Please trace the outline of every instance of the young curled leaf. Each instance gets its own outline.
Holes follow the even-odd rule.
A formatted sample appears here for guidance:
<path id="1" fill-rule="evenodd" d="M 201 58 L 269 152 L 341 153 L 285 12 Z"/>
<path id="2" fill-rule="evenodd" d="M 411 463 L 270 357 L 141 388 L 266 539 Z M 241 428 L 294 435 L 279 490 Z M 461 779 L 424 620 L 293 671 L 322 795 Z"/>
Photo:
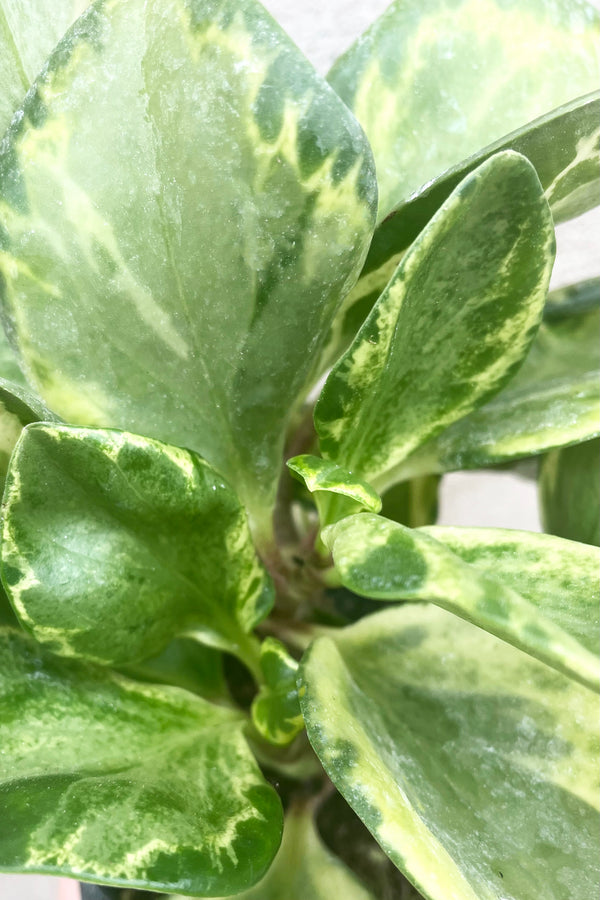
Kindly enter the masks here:
<path id="1" fill-rule="evenodd" d="M 261 643 L 260 666 L 264 679 L 264 683 L 252 704 L 252 720 L 262 737 L 270 743 L 280 746 L 286 746 L 303 730 L 304 724 L 299 705 L 296 683 L 298 664 L 279 641 L 268 637 Z"/>
<path id="2" fill-rule="evenodd" d="M 349 471 L 328 460 L 306 454 L 287 460 L 287 466 L 296 477 L 304 483 L 313 496 L 319 513 L 322 528 L 345 516 L 365 510 L 377 513 L 381 510 L 382 500 L 376 491 L 365 481 L 355 476 Z"/>
<path id="3" fill-rule="evenodd" d="M 15 449 L 7 479 L 3 510 L 2 579 L 20 621 L 41 643 L 59 654 L 84 657 L 105 664 L 124 664 L 155 655 L 176 636 L 190 633 L 244 657 L 249 632 L 270 610 L 273 600 L 272 583 L 255 554 L 244 509 L 232 489 L 212 467 L 194 453 L 124 432 L 38 424 L 26 427 Z"/>

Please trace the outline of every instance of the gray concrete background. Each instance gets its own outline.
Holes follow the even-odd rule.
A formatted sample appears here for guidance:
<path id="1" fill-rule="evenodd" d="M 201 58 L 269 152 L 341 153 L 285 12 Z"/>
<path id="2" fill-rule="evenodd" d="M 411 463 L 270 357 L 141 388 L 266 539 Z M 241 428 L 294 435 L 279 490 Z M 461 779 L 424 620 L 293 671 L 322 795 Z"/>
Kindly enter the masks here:
<path id="1" fill-rule="evenodd" d="M 445 524 L 508 527 L 539 530 L 535 484 L 512 473 L 453 473 L 443 480 L 440 521 Z M 311 0 L 299 4 L 284 0 L 263 0 L 264 5 L 289 33 L 304 53 L 324 75 L 333 61 L 388 5 L 389 0 Z M 600 273 L 600 261 L 598 250 L 600 235 L 600 208 L 578 219 L 557 228 L 558 251 L 552 284 L 557 287 Z M 77 900 L 78 892 L 73 882 L 40 876 L 6 876 L 0 876 L 0 900 Z M 600 0 L 594 0 L 594 5 L 600 8 Z"/>

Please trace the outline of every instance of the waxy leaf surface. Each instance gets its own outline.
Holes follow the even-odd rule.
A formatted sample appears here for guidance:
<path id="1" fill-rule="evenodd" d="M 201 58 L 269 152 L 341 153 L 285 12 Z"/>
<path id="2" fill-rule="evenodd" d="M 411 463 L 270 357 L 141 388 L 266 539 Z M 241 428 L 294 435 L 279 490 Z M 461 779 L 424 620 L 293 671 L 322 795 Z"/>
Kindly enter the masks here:
<path id="1" fill-rule="evenodd" d="M 255 887 L 232 898 L 222 898 L 222 900 L 380 900 L 364 888 L 345 865 L 324 846 L 316 830 L 311 806 L 304 807 L 300 804 L 295 804 L 286 812 L 282 843 L 274 862 L 266 875 Z M 184 900 L 184 897 L 172 897 L 167 900 Z"/>
<path id="2" fill-rule="evenodd" d="M 257 882 L 277 851 L 281 830 L 281 806 L 275 793 L 263 779 L 242 735 L 244 720 L 239 713 L 213 705 L 180 689 L 143 685 L 85 664 L 52 657 L 15 630 L 1 629 L 0 644 L 0 814 L 9 827 L 0 829 L 0 870 L 42 872 L 130 886 L 214 896 L 241 890 Z"/>
<path id="3" fill-rule="evenodd" d="M 333 782 L 390 856 L 428 900 L 562 900 L 566 897 L 593 900 L 598 891 L 597 845 L 599 840 L 597 702 L 593 694 L 531 657 L 439 609 L 421 604 L 401 607 L 369 617 L 332 638 L 318 638 L 305 655 L 301 666 L 301 703 L 310 740 Z"/>
<path id="4" fill-rule="evenodd" d="M 11 119 L 47 58 L 67 29 L 89 4 L 89 0 L 54 0 L 50 3 L 45 0 L 0 0 L 0 139 L 8 127 Z"/>
<path id="5" fill-rule="evenodd" d="M 523 539 L 523 548 L 516 562 L 514 547 L 522 533 L 500 530 L 496 545 L 494 530 L 476 529 L 456 529 L 439 529 L 442 535 L 450 534 L 450 549 L 431 536 L 437 533 L 437 528 L 412 530 L 376 515 L 366 513 L 349 517 L 326 531 L 325 539 L 331 549 L 335 566 L 343 585 L 361 596 L 382 600 L 426 600 L 436 604 L 496 635 L 596 690 L 600 690 L 600 640 L 597 596 L 600 585 L 600 553 L 588 546 L 546 537 L 545 541 Z M 563 564 L 563 577 L 546 593 L 543 573 L 541 585 L 535 581 L 547 557 L 549 561 L 548 574 Z M 479 549 L 484 559 L 482 566 L 469 565 L 472 545 Z M 462 540 L 466 542 L 467 563 L 452 548 L 455 533 L 460 548 Z M 494 560 L 505 555 L 513 576 L 505 579 L 501 562 L 494 568 Z M 516 575 L 520 564 L 525 570 L 523 577 L 524 589 L 520 590 Z M 532 547 L 532 571 L 526 570 L 529 563 L 527 550 Z"/>
<path id="6" fill-rule="evenodd" d="M 539 489 L 541 513 L 545 530 L 553 534 L 572 540 L 600 546 L 600 440 L 594 440 L 553 451 L 541 460 L 539 476 Z"/>
<path id="7" fill-rule="evenodd" d="M 558 315 L 552 311 L 541 325 L 523 366 L 505 388 L 486 404 L 455 423 L 421 448 L 400 467 L 395 477 L 407 477 L 419 473 L 475 468 L 539 453 L 549 449 L 586 440 L 600 434 L 600 310 L 588 309 L 578 313 L 574 307 L 572 314 Z"/>
<path id="8" fill-rule="evenodd" d="M 49 406 L 73 424 L 119 427 L 197 450 L 234 483 L 265 541 L 269 541 L 269 511 L 273 501 L 288 418 L 307 383 L 337 304 L 358 277 L 372 232 L 377 197 L 371 151 L 354 117 L 259 4 L 249 0 L 106 0 L 92 7 L 61 45 L 31 95 L 0 156 L 0 268 L 5 308 L 28 373 Z"/>
<path id="9" fill-rule="evenodd" d="M 356 332 L 358 325 L 363 320 L 390 278 L 404 251 L 418 235 L 463 177 L 495 153 L 509 149 L 525 155 L 535 167 L 556 223 L 583 213 L 600 202 L 600 100 L 597 92 L 577 99 L 533 121 L 442 173 L 398 205 L 376 229 L 360 280 L 344 304 L 343 312 L 338 316 L 330 341 L 331 345 L 345 346 Z"/>
<path id="10" fill-rule="evenodd" d="M 383 490 L 386 485 L 386 473 L 423 442 L 488 399 L 502 387 L 525 356 L 539 324 L 554 256 L 554 234 L 551 215 L 532 165 L 522 156 L 508 151 L 491 158 L 461 182 L 405 256 L 350 348 L 333 367 L 315 408 L 315 422 L 323 455 Z"/>
<path id="11" fill-rule="evenodd" d="M 424 0 L 416 5 L 396 0 L 336 63 L 327 78 L 360 121 L 374 150 L 380 194 L 378 220 L 384 219 L 394 207 L 443 172 L 512 131 L 583 94 L 597 90 L 600 70 L 596 46 L 600 37 L 600 15 L 594 7 L 579 0 L 455 0 Z"/>
<path id="12" fill-rule="evenodd" d="M 243 507 L 221 476 L 196 454 L 124 432 L 33 424 L 24 431 L 15 450 L 7 480 L 3 511 L 2 578 L 21 622 L 42 643 L 60 654 L 82 656 L 103 663 L 127 663 L 155 655 L 176 636 L 192 631 L 203 640 L 244 656 L 248 633 L 268 612 L 273 601 L 271 582 L 255 555 Z"/>

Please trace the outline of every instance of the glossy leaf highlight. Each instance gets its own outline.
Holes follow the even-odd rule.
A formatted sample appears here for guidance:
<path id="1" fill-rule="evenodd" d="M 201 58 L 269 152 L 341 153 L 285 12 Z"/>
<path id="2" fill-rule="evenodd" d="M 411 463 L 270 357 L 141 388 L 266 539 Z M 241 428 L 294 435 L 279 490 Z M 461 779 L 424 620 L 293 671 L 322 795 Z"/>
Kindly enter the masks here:
<path id="1" fill-rule="evenodd" d="M 128 663 L 155 655 L 176 636 L 192 632 L 203 640 L 246 657 L 249 631 L 268 613 L 273 601 L 272 586 L 253 549 L 245 513 L 234 493 L 218 474 L 196 454 L 124 432 L 33 424 L 24 431 L 15 450 L 7 480 L 3 511 L 2 578 L 21 622 L 42 643 L 59 654 L 85 657 L 101 663 Z"/>
<path id="2" fill-rule="evenodd" d="M 356 281 L 372 234 L 376 197 L 371 151 L 354 117 L 255 0 L 108 0 L 91 8 L 61 45 L 30 96 L 0 155 L 0 270 L 4 280 L 3 303 L 29 375 L 50 407 L 73 424 L 118 427 L 197 450 L 231 480 L 253 517 L 255 530 L 265 544 L 270 540 L 270 518 L 288 417 L 303 393 L 338 302 Z"/>

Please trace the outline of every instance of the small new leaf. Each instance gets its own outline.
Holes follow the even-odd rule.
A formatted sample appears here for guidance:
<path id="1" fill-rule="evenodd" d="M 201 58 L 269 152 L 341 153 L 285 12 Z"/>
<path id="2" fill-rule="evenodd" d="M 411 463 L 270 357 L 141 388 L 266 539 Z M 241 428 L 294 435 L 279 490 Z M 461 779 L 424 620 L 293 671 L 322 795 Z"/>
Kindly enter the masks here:
<path id="1" fill-rule="evenodd" d="M 251 710 L 253 722 L 262 737 L 270 743 L 280 746 L 287 746 L 303 730 L 304 724 L 299 704 L 296 684 L 298 664 L 289 654 L 283 644 L 276 640 L 268 637 L 261 643 L 260 666 L 265 681 L 253 702 Z"/>

